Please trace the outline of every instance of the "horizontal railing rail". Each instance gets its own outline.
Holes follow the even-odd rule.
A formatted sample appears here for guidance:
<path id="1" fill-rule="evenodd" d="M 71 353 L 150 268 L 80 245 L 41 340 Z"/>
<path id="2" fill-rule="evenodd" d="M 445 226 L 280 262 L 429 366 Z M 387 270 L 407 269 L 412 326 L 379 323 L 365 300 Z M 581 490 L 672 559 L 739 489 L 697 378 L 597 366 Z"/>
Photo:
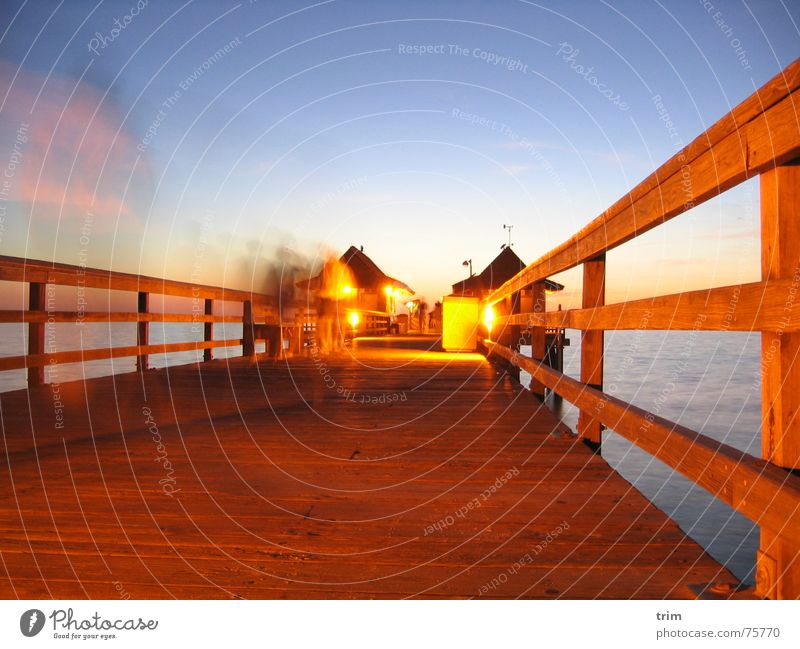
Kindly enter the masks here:
<path id="1" fill-rule="evenodd" d="M 758 524 L 762 530 L 756 577 L 758 593 L 771 598 L 800 598 L 800 475 L 800 378 L 800 229 L 800 61 L 796 61 L 692 142 L 575 235 L 540 258 L 491 293 L 483 301 L 484 308 L 503 306 L 504 313 L 493 318 L 485 342 L 487 352 L 532 374 L 531 391 L 544 398 L 545 388 L 575 404 L 579 410 L 577 434 L 598 450 L 605 426 L 676 470 Z M 762 458 L 756 458 L 603 392 L 604 330 L 657 330 L 761 331 L 762 338 Z M 605 304 L 606 253 L 756 175 L 761 179 L 762 281 Z M 581 329 L 580 381 L 545 365 L 545 328 Z M 553 311 L 546 310 L 545 278 L 583 264 L 582 308 Z M 532 358 L 520 355 L 516 346 L 524 330 L 532 345 Z M 520 292 L 531 289 L 533 310 L 521 313 Z"/>
<path id="2" fill-rule="evenodd" d="M 358 314 L 359 322 L 354 329 L 355 335 L 385 335 L 389 333 L 391 318 L 389 313 L 380 311 L 356 309 L 352 309 L 352 311 Z"/>
<path id="3" fill-rule="evenodd" d="M 212 360 L 214 348 L 242 346 L 244 355 L 255 355 L 255 340 L 270 341 L 271 337 L 256 337 L 258 332 L 265 327 L 283 331 L 275 298 L 268 295 L 240 290 L 58 263 L 4 256 L 0 256 L 0 280 L 28 284 L 28 308 L 0 310 L 0 323 L 27 323 L 28 353 L 0 357 L 0 371 L 28 369 L 28 386 L 42 384 L 45 379 L 44 369 L 60 363 L 75 363 L 124 357 L 137 357 L 137 371 L 149 368 L 149 355 L 203 350 L 203 360 Z M 136 344 L 132 345 L 62 350 L 46 349 L 46 327 L 66 323 L 136 323 Z M 86 311 L 91 299 L 84 294 L 85 288 L 136 293 L 137 311 Z M 190 323 L 202 328 L 202 340 L 178 341 L 151 345 L 149 325 L 153 323 Z M 192 299 L 191 313 L 166 313 L 150 311 L 151 295 Z M 62 310 L 54 308 L 57 298 L 48 292 L 48 286 L 77 287 L 76 310 Z M 241 338 L 214 339 L 214 325 L 218 323 L 242 323 L 243 331 Z M 242 315 L 214 314 L 214 302 L 242 303 Z"/>

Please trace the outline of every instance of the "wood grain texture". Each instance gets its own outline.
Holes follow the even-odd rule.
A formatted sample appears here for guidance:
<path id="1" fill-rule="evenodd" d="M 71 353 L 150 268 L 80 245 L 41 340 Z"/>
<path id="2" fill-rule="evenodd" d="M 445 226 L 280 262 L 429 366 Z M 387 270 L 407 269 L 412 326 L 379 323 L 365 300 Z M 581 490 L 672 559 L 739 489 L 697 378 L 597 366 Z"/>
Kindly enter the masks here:
<path id="1" fill-rule="evenodd" d="M 790 539 L 800 538 L 800 478 L 774 465 L 611 396 L 525 357 L 515 356 L 510 349 L 486 341 L 490 352 L 518 364 L 533 375 L 538 375 L 543 383 L 583 410 L 591 411 L 595 418 L 637 446 L 679 472 L 758 524 L 775 534 Z"/>
<path id="2" fill-rule="evenodd" d="M 195 298 L 206 298 L 228 301 L 238 301 L 251 300 L 267 308 L 273 308 L 276 302 L 274 297 L 248 291 L 205 285 L 121 272 L 0 255 L 0 280 L 22 282 L 36 282 L 62 285 L 158 294 Z"/>
<path id="3" fill-rule="evenodd" d="M 580 376 L 582 382 L 599 390 L 603 388 L 604 346 L 604 331 L 600 328 L 581 331 L 581 353 Z M 584 309 L 595 309 L 605 304 L 606 259 L 604 253 L 598 257 L 584 262 L 583 269 L 582 304 Z M 591 411 L 581 409 L 577 426 L 578 435 L 597 448 L 601 442 L 602 424 Z"/>
<path id="4" fill-rule="evenodd" d="M 748 331 L 800 332 L 800 305 L 795 297 L 798 292 L 798 282 L 791 279 L 773 279 L 768 282 L 758 282 L 699 290 L 622 302 L 598 307 L 551 311 L 544 314 L 529 313 L 497 318 L 498 326 L 513 324 L 532 326 L 536 323 L 543 323 L 550 328 L 570 328 L 582 330 L 661 330 Z"/>
<path id="5" fill-rule="evenodd" d="M 800 369 L 800 332 L 779 330 L 763 332 L 761 341 L 762 409 L 762 455 L 765 460 L 785 468 L 800 469 Z M 762 282 L 768 286 L 779 280 L 788 284 L 784 310 L 789 314 L 800 309 L 797 304 L 800 293 L 800 230 L 797 225 L 800 214 L 800 167 L 796 162 L 765 171 L 761 177 Z M 761 593 L 780 599 L 800 598 L 800 539 L 780 535 L 769 529 L 761 529 L 757 571 L 757 586 Z"/>
<path id="6" fill-rule="evenodd" d="M 116 358 L 199 350 L 218 347 L 242 345 L 242 339 L 227 339 L 211 341 L 194 341 L 179 343 L 153 344 L 144 346 L 120 346 L 108 348 L 98 348 L 16 356 L 0 357 L 0 371 L 26 368 L 41 368 L 59 363 L 73 363 L 112 358 Z"/>
<path id="7" fill-rule="evenodd" d="M 31 323 L 28 328 L 28 344 L 27 353 L 33 355 L 41 354 L 45 353 L 45 328 L 43 324 L 39 323 Z M 44 312 L 47 306 L 46 287 L 44 284 L 33 282 L 29 284 L 29 309 L 34 312 L 39 313 Z M 35 386 L 43 384 L 45 379 L 43 366 L 27 366 L 28 381 L 28 385 Z"/>
<path id="8" fill-rule="evenodd" d="M 604 598 L 691 598 L 705 584 L 736 581 L 662 513 L 564 428 L 542 404 L 477 354 L 447 354 L 429 337 L 361 338 L 342 355 L 272 361 L 237 358 L 59 385 L 64 425 L 56 429 L 51 386 L 0 395 L 5 445 L 0 471 L 0 597 L 116 598 L 120 584 L 132 598 L 346 598 L 459 597 Z"/>

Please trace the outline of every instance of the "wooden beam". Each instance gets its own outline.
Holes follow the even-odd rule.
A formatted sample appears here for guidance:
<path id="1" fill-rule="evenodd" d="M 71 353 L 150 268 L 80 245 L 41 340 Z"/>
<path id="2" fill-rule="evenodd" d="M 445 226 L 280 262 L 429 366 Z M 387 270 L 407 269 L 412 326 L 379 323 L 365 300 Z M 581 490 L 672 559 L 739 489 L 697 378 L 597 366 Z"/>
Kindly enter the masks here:
<path id="1" fill-rule="evenodd" d="M 112 358 L 127 357 L 205 349 L 211 347 L 237 346 L 243 344 L 242 339 L 228 339 L 205 342 L 195 341 L 187 342 L 118 347 L 75 350 L 27 355 L 0 357 L 0 371 L 28 368 L 45 367 L 52 363 L 75 363 Z"/>
<path id="2" fill-rule="evenodd" d="M 497 319 L 498 326 L 509 324 L 533 325 L 540 322 L 550 328 L 570 328 L 582 330 L 664 330 L 769 331 L 800 332 L 800 309 L 786 309 L 787 296 L 792 289 L 792 279 L 774 279 L 768 282 L 759 282 L 691 291 L 675 294 L 635 300 L 592 308 L 548 312 L 544 318 L 537 314 L 527 313 Z"/>
<path id="3" fill-rule="evenodd" d="M 254 357 L 256 353 L 255 350 L 255 337 L 253 311 L 253 305 L 251 301 L 247 300 L 243 303 L 243 356 L 248 357 Z"/>
<path id="4" fill-rule="evenodd" d="M 500 327 L 501 335 L 497 340 L 502 340 L 507 339 L 512 348 L 518 350 L 519 348 L 521 333 L 521 326 L 514 324 L 513 325 Z M 517 292 L 509 295 L 509 307 L 507 311 L 510 314 L 517 314 L 521 313 L 521 292 Z M 509 375 L 519 383 L 519 367 L 512 365 L 508 369 Z"/>
<path id="5" fill-rule="evenodd" d="M 531 264 L 488 296 L 486 302 L 493 303 L 535 281 L 568 269 L 611 249 L 716 196 L 746 179 L 800 155 L 800 121 L 796 118 L 800 110 L 800 61 L 796 61 L 655 171 L 641 183 L 575 235 Z"/>
<path id="6" fill-rule="evenodd" d="M 137 346 L 141 347 L 149 345 L 149 321 L 138 321 L 137 328 Z M 150 297 L 149 293 L 139 291 L 137 301 L 138 309 L 138 313 L 146 313 L 149 311 Z M 141 372 L 148 370 L 148 356 L 144 354 L 137 357 L 137 371 Z"/>
<path id="7" fill-rule="evenodd" d="M 800 333 L 779 330 L 762 332 L 762 457 L 776 466 L 798 470 L 800 466 Z M 800 229 L 796 226 L 800 218 L 800 167 L 797 162 L 765 171 L 761 177 L 762 279 L 767 286 L 775 280 L 785 280 L 791 283 L 784 293 L 785 310 L 790 314 L 800 312 L 797 302 L 800 297 Z M 800 599 L 800 538 L 779 538 L 770 530 L 762 528 L 757 565 L 757 589 L 765 596 L 777 599 Z"/>
<path id="8" fill-rule="evenodd" d="M 602 329 L 584 330 L 581 335 L 581 382 L 602 392 L 603 381 L 604 332 Z M 592 309 L 602 306 L 605 301 L 605 272 L 606 266 L 605 253 L 594 259 L 583 263 L 583 280 L 582 305 L 584 309 Z M 593 412 L 586 410 L 580 410 L 577 428 L 578 435 L 595 449 L 600 449 L 602 429 L 601 424 Z"/>
<path id="9" fill-rule="evenodd" d="M 0 280 L 34 282 L 102 289 L 138 292 L 196 298 L 211 298 L 217 300 L 242 302 L 248 300 L 258 305 L 272 318 L 279 319 L 276 297 L 242 290 L 183 282 L 148 276 L 63 264 L 0 255 Z"/>
<path id="10" fill-rule="evenodd" d="M 32 322 L 28 324 L 28 354 L 41 354 L 45 352 L 45 326 L 44 321 L 40 322 Z M 40 313 L 42 316 L 46 316 L 46 284 L 32 281 L 29 285 L 29 310 Z M 30 387 L 44 384 L 44 366 L 29 366 L 27 372 L 28 386 Z"/>
<path id="11" fill-rule="evenodd" d="M 42 323 L 46 322 L 65 323 L 75 323 L 79 320 L 86 322 L 126 322 L 130 323 L 143 322 L 179 322 L 184 323 L 205 322 L 222 323 L 220 322 L 241 323 L 241 316 L 213 316 L 192 314 L 119 312 L 87 312 L 49 311 L 45 312 L 12 310 L 0 310 L 0 323 L 23 323 L 27 322 Z"/>
<path id="12" fill-rule="evenodd" d="M 515 358 L 521 367 L 582 410 L 591 411 L 602 424 L 679 472 L 762 527 L 783 538 L 792 539 L 800 538 L 800 477 L 746 453 L 597 390 L 533 360 L 515 354 L 509 349 L 490 341 L 485 341 L 488 351 L 507 359 Z"/>
<path id="13" fill-rule="evenodd" d="M 800 407 L 800 334 L 779 330 L 762 332 L 762 394 L 763 414 L 762 445 L 763 457 L 777 465 L 787 468 L 800 469 L 800 419 L 797 412 Z M 784 308 L 790 316 L 799 312 L 800 286 L 800 228 L 796 227 L 800 219 L 800 165 L 784 165 L 764 173 L 761 179 L 762 280 L 767 287 L 775 280 L 786 280 L 791 284 L 782 283 Z"/>
<path id="14" fill-rule="evenodd" d="M 544 326 L 533 326 L 531 329 L 532 358 L 540 361 L 545 358 L 546 350 L 546 331 Z M 531 285 L 533 309 L 534 314 L 537 318 L 543 316 L 546 311 L 546 287 L 544 281 L 538 281 Z M 537 379 L 532 377 L 530 390 L 534 395 L 544 399 L 545 393 L 545 386 Z"/>
<path id="15" fill-rule="evenodd" d="M 213 340 L 213 320 L 206 319 L 204 323 L 204 341 L 208 342 Z M 204 314 L 206 318 L 213 317 L 213 299 L 206 298 L 204 302 Z M 213 359 L 213 352 L 212 348 L 206 348 L 204 351 L 204 361 L 209 361 Z"/>

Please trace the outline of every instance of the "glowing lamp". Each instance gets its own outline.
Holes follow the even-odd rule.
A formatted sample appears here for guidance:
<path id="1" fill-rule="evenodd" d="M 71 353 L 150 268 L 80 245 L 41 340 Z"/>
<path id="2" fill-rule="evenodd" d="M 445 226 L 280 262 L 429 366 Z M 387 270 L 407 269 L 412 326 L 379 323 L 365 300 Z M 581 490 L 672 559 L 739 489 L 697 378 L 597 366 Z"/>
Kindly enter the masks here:
<path id="1" fill-rule="evenodd" d="M 490 334 L 491 332 L 495 317 L 494 310 L 492 306 L 487 306 L 484 311 L 483 318 L 483 322 L 487 329 Z"/>
<path id="2" fill-rule="evenodd" d="M 343 295 L 349 295 L 353 293 L 353 289 L 351 286 L 347 285 L 342 288 Z"/>
<path id="3" fill-rule="evenodd" d="M 360 317 L 359 319 L 359 314 L 356 312 L 351 312 L 349 315 L 349 321 L 352 327 L 356 328 L 359 323 Z"/>
<path id="4" fill-rule="evenodd" d="M 388 285 L 387 285 L 384 290 L 384 291 L 387 296 L 391 296 L 393 291 L 392 286 Z"/>

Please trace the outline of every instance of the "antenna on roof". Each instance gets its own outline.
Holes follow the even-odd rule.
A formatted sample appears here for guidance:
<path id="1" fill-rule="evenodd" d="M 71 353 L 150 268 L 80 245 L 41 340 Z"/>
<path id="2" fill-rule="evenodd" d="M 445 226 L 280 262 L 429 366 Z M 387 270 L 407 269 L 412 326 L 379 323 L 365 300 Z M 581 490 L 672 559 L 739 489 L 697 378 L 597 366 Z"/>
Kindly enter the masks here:
<path id="1" fill-rule="evenodd" d="M 503 228 L 508 230 L 508 243 L 501 246 L 501 250 L 508 246 L 510 248 L 514 245 L 511 241 L 511 230 L 512 230 L 514 226 L 513 225 L 509 225 L 503 224 Z"/>

